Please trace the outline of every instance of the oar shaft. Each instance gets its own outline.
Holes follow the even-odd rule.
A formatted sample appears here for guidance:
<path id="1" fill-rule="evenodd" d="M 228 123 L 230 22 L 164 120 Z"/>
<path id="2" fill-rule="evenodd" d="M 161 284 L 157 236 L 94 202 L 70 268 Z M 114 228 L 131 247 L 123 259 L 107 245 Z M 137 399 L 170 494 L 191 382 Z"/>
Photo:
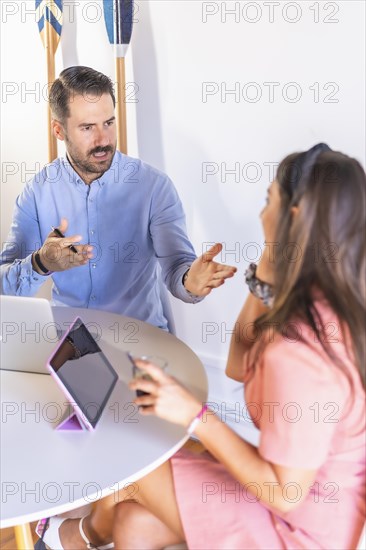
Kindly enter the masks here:
<path id="1" fill-rule="evenodd" d="M 122 153 L 127 154 L 127 146 L 126 101 L 126 93 L 125 70 L 125 61 L 124 57 L 116 58 L 116 78 L 117 82 L 116 86 L 117 114 L 117 147 Z"/>
<path id="2" fill-rule="evenodd" d="M 48 91 L 55 79 L 55 53 L 57 46 L 55 38 L 55 34 L 52 29 L 50 24 L 45 20 L 44 30 L 45 34 L 45 47 L 46 53 L 47 73 Z M 50 103 L 48 103 L 47 113 L 48 125 L 48 162 L 51 162 L 57 158 L 57 141 L 53 133 L 51 121 L 52 117 Z"/>

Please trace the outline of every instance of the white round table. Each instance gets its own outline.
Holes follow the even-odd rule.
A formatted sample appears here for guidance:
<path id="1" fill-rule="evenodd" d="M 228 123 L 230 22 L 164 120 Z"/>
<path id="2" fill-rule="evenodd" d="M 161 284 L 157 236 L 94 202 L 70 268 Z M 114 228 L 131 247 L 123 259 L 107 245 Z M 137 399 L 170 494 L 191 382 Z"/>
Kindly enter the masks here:
<path id="1" fill-rule="evenodd" d="M 193 351 L 173 335 L 140 321 L 115 314 L 95 310 L 57 307 L 53 309 L 55 321 L 64 331 L 78 315 L 98 339 L 99 344 L 119 374 L 119 379 L 100 420 L 94 432 L 65 432 L 54 430 L 65 409 L 66 399 L 50 375 L 1 371 L 2 424 L 0 433 L 2 454 L 0 467 L 2 492 L 1 499 L 1 528 L 23 524 L 74 509 L 114 493 L 118 489 L 142 477 L 172 456 L 189 439 L 183 428 L 154 417 L 142 417 L 133 403 L 134 395 L 126 385 L 131 378 L 131 366 L 124 353 L 164 356 L 168 363 L 168 372 L 177 378 L 203 402 L 207 399 L 207 378 L 202 364 Z"/>

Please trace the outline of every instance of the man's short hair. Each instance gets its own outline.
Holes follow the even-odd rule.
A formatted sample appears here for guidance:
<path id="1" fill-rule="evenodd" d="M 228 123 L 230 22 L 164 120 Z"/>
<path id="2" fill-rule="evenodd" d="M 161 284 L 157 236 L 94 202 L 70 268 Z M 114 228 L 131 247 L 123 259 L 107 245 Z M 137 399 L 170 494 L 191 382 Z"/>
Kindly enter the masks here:
<path id="1" fill-rule="evenodd" d="M 54 118 L 63 124 L 70 115 L 69 104 L 73 97 L 79 95 L 83 96 L 87 99 L 89 97 L 95 101 L 95 97 L 99 97 L 104 94 L 109 94 L 112 98 L 114 107 L 116 103 L 112 80 L 107 76 L 91 68 L 83 66 L 74 66 L 63 70 L 55 81 L 51 86 L 49 99 L 52 113 Z"/>

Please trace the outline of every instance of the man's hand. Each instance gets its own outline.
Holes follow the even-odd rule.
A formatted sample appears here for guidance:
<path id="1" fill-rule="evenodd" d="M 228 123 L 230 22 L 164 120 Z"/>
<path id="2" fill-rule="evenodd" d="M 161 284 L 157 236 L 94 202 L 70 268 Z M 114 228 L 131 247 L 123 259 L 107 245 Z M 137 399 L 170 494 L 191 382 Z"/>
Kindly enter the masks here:
<path id="1" fill-rule="evenodd" d="M 193 262 L 188 273 L 184 286 L 189 292 L 197 296 L 207 296 L 213 289 L 223 285 L 226 279 L 233 277 L 237 270 L 237 267 L 223 265 L 213 261 L 214 257 L 222 251 L 222 244 L 217 243 L 204 254 Z"/>
<path id="2" fill-rule="evenodd" d="M 93 247 L 89 245 L 76 245 L 83 238 L 79 235 L 62 238 L 57 237 L 53 231 L 48 236 L 41 248 L 39 250 L 40 259 L 43 266 L 51 272 L 58 272 L 81 266 L 87 264 L 92 257 Z M 63 218 L 58 228 L 64 235 L 67 230 L 68 221 Z M 35 261 L 33 254 L 32 261 L 33 268 L 40 274 L 44 274 Z M 78 252 L 76 253 L 69 249 L 72 244 Z"/>

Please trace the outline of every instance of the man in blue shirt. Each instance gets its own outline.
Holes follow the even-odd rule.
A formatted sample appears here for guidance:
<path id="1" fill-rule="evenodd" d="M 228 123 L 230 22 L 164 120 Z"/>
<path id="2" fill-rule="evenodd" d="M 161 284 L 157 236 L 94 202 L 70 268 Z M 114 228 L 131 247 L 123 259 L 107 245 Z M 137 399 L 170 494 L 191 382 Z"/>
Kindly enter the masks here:
<path id="1" fill-rule="evenodd" d="M 50 100 L 53 117 L 53 130 L 57 138 L 65 142 L 67 154 L 66 158 L 59 158 L 47 166 L 29 182 L 17 200 L 11 230 L 0 257 L 2 293 L 23 296 L 33 296 L 49 276 L 53 279 L 52 299 L 54 304 L 107 310 L 140 319 L 163 328 L 168 328 L 161 301 L 160 275 L 171 293 L 185 302 L 195 303 L 235 274 L 236 268 L 217 263 L 212 260 L 221 250 L 219 243 L 198 259 L 186 233 L 185 218 L 181 202 L 171 180 L 163 173 L 137 159 L 130 158 L 116 150 L 115 99 L 111 80 L 103 74 L 86 67 L 70 67 L 62 72 L 51 88 Z M 57 229 L 68 237 L 57 236 Z"/>

